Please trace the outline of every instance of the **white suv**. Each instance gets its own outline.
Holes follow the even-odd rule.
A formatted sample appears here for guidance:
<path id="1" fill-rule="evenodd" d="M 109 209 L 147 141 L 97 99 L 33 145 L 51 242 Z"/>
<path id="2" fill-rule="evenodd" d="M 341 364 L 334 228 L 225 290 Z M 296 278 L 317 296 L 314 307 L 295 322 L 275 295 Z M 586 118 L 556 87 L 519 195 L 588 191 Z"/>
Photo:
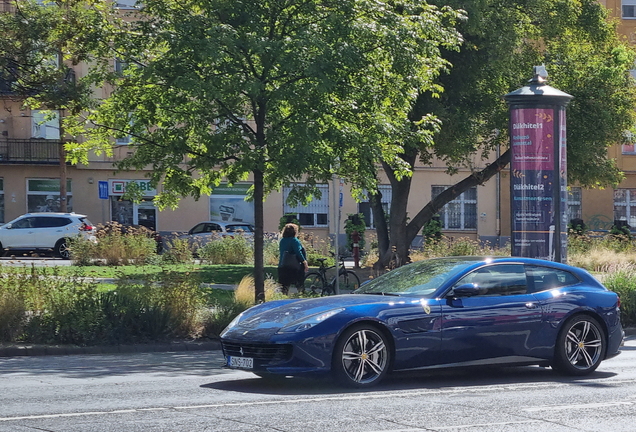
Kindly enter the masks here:
<path id="1" fill-rule="evenodd" d="M 10 251 L 22 251 L 26 252 L 39 251 L 53 251 L 55 255 L 64 259 L 69 259 L 68 238 L 80 235 L 94 241 L 94 227 L 85 215 L 70 213 L 28 213 L 0 226 L 0 257 Z"/>

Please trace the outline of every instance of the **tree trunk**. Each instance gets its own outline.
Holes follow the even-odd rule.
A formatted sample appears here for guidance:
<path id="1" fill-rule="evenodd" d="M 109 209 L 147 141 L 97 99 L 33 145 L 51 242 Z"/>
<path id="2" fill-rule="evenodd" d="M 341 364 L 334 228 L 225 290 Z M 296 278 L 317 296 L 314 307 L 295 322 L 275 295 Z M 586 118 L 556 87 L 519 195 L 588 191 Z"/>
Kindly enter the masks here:
<path id="1" fill-rule="evenodd" d="M 261 303 L 265 301 L 264 279 L 264 255 L 263 251 L 264 231 L 264 173 L 257 169 L 254 173 L 254 205 L 255 227 L 254 250 L 254 271 L 255 293 L 255 300 L 256 304 Z"/>
<path id="2" fill-rule="evenodd" d="M 510 161 L 510 150 L 508 149 L 495 161 L 479 172 L 473 173 L 447 189 L 430 202 L 416 214 L 410 222 L 406 223 L 406 205 L 410 189 L 410 182 L 399 181 L 391 182 L 393 192 L 390 219 L 390 245 L 395 247 L 399 258 L 408 257 L 408 248 L 425 224 L 447 204 L 472 187 L 483 184 L 506 167 Z M 378 262 L 374 263 L 374 268 L 384 268 L 389 264 L 393 254 L 392 249 L 381 253 Z M 404 251 L 406 247 L 406 255 L 402 255 Z M 387 173 L 392 179 L 391 173 Z M 405 264 L 406 260 L 400 263 Z M 385 170 L 389 168 L 385 165 Z"/>

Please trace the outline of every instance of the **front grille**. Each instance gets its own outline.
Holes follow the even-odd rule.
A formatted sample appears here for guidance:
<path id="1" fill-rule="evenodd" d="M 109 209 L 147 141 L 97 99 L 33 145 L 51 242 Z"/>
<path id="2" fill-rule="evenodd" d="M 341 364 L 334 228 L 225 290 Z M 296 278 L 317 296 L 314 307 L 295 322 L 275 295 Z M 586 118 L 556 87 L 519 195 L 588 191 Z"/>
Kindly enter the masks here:
<path id="1" fill-rule="evenodd" d="M 226 341 L 222 341 L 223 351 L 226 356 L 245 357 L 251 357 L 261 364 L 270 364 L 285 361 L 291 358 L 292 350 L 292 346 L 285 344 L 264 344 L 238 343 Z"/>

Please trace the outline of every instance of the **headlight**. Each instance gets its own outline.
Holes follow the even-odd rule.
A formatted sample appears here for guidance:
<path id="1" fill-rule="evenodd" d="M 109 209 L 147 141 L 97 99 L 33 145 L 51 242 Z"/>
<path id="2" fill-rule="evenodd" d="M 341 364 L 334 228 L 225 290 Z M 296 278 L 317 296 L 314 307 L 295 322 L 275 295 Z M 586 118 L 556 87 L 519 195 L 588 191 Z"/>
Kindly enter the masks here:
<path id="1" fill-rule="evenodd" d="M 301 332 L 309 329 L 331 317 L 345 310 L 344 308 L 335 309 L 317 314 L 311 316 L 294 322 L 287 325 L 280 329 L 277 333 L 284 333 Z"/>
<path id="2" fill-rule="evenodd" d="M 227 325 L 225 329 L 221 332 L 220 337 L 223 337 L 226 332 L 232 328 L 236 326 L 241 319 L 244 314 L 244 312 L 243 312 L 238 315 Z"/>

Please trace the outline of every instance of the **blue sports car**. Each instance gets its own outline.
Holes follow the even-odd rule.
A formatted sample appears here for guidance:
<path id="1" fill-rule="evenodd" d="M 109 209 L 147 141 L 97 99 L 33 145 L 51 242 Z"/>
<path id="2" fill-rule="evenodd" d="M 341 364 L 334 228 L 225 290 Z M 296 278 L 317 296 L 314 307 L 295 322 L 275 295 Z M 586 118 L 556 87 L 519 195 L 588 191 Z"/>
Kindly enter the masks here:
<path id="1" fill-rule="evenodd" d="M 221 334 L 223 350 L 228 367 L 251 371 L 260 376 L 287 376 L 328 373 L 346 386 L 365 387 L 378 384 L 388 372 L 444 367 L 494 364 L 503 365 L 545 365 L 567 375 L 586 375 L 596 370 L 601 361 L 618 355 L 624 336 L 620 320 L 620 299 L 585 270 L 554 262 L 523 258 L 448 257 L 421 261 L 406 265 L 364 284 L 352 294 L 327 297 L 271 301 L 252 307 L 235 318 Z"/>

